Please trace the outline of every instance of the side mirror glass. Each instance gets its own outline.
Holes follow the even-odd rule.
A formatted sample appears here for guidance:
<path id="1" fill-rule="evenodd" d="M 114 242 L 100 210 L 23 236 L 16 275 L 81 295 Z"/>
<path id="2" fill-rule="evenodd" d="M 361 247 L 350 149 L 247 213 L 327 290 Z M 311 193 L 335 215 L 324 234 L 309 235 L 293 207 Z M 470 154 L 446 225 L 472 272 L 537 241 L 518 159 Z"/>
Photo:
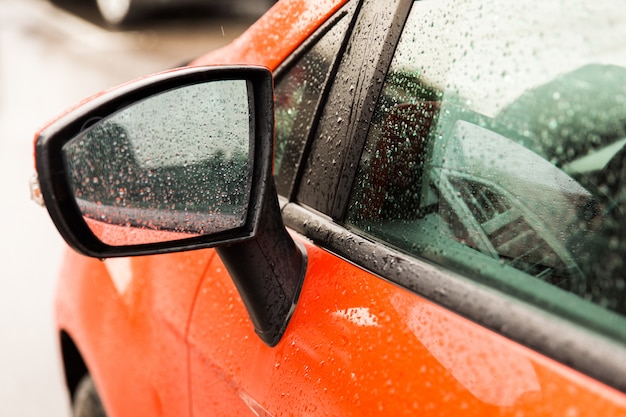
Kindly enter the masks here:
<path id="1" fill-rule="evenodd" d="M 254 140 L 250 105 L 246 80 L 223 80 L 192 85 L 170 90 L 135 103 L 112 115 L 98 121 L 63 146 L 62 153 L 73 196 L 82 216 L 92 233 L 105 244 L 113 246 L 154 243 L 223 232 L 245 225 L 253 171 Z"/>
<path id="2" fill-rule="evenodd" d="M 264 184 L 271 175 L 273 123 L 272 75 L 265 68 L 242 68 L 196 68 L 173 71 L 132 83 L 88 102 L 42 131 L 37 139 L 36 152 L 39 181 L 46 205 L 57 227 L 71 246 L 83 253 L 98 257 L 163 252 L 227 244 L 251 238 L 258 220 L 258 210 L 253 210 L 263 197 Z"/>

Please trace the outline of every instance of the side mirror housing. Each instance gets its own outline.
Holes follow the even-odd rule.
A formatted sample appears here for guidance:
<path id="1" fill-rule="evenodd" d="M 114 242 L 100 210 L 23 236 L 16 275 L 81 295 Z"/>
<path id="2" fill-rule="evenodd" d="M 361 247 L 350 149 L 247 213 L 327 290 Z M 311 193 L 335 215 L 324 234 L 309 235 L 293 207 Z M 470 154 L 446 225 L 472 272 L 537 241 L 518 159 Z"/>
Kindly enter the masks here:
<path id="1" fill-rule="evenodd" d="M 259 67 L 196 67 L 169 71 L 132 82 L 88 100 L 42 130 L 36 137 L 35 156 L 40 191 L 51 218 L 68 244 L 80 253 L 97 258 L 143 255 L 216 247 L 238 288 L 258 334 L 269 345 L 276 345 L 285 329 L 297 298 L 305 267 L 304 251 L 296 245 L 283 225 L 272 175 L 273 145 L 273 80 L 269 70 Z"/>
<path id="2" fill-rule="evenodd" d="M 259 205 L 271 174 L 273 103 L 271 74 L 264 68 L 236 68 L 195 68 L 173 71 L 146 78 L 113 90 L 85 103 L 41 131 L 36 140 L 36 160 L 39 182 L 46 206 L 59 231 L 72 247 L 83 254 L 100 258 L 159 253 L 234 243 L 251 238 L 258 223 L 258 211 L 249 209 Z"/>

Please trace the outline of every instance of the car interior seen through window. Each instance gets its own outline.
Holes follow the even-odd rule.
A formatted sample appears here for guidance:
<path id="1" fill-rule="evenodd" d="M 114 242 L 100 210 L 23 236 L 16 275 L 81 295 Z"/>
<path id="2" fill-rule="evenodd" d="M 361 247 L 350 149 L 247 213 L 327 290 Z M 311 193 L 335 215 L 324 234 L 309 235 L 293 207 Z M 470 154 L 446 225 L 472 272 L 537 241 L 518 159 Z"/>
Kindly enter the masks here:
<path id="1" fill-rule="evenodd" d="M 507 1 L 467 2 L 452 6 L 450 1 L 415 1 L 388 72 L 369 133 L 352 194 L 347 223 L 359 231 L 413 255 L 470 276 L 583 321 L 592 320 L 591 327 L 608 327 L 607 322 L 622 323 L 607 330 L 624 336 L 625 321 L 614 314 L 626 315 L 625 215 L 626 75 L 625 25 L 614 24 L 611 11 L 601 3 L 590 2 L 566 9 L 551 10 L 552 4 Z M 517 18 L 523 15 L 534 15 L 534 21 Z M 573 23 L 580 36 L 570 36 Z M 525 8 L 539 8 L 532 13 L 523 13 Z"/>

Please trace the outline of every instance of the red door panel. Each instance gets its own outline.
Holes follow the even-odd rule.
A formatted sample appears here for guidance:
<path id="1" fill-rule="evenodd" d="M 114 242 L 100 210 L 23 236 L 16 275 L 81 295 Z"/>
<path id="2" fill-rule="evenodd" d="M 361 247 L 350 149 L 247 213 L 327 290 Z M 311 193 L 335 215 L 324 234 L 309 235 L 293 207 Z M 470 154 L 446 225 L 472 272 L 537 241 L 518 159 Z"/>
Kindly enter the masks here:
<path id="1" fill-rule="evenodd" d="M 57 316 L 59 329 L 71 329 L 71 335 L 93 377 L 110 416 L 160 416 L 183 417 L 189 413 L 186 333 L 189 317 L 201 278 L 214 251 L 198 251 L 158 256 L 112 259 L 101 261 L 79 255 L 68 249 L 61 275 L 57 300 Z"/>
<path id="2" fill-rule="evenodd" d="M 317 415 L 321 416 L 380 415 L 420 415 L 456 416 L 460 415 L 543 416 L 623 415 L 626 410 L 624 397 L 599 383 L 454 314 L 308 243 L 309 261 L 307 275 L 298 306 L 284 337 L 275 348 L 267 348 L 255 334 L 236 291 L 218 256 L 213 259 L 196 301 L 189 333 L 191 394 L 193 415 Z"/>

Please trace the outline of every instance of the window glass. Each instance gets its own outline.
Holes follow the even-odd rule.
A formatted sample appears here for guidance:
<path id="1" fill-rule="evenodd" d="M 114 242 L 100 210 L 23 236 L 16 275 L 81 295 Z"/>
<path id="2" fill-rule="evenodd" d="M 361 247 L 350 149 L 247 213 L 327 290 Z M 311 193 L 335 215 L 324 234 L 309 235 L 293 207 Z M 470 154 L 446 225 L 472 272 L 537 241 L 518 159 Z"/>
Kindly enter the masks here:
<path id="1" fill-rule="evenodd" d="M 276 140 L 274 164 L 274 172 L 277 188 L 280 194 L 288 195 L 294 178 L 299 160 L 307 139 L 311 124 L 315 116 L 315 112 L 319 105 L 335 59 L 344 37 L 350 20 L 344 15 L 283 75 L 275 86 Z"/>
<path id="2" fill-rule="evenodd" d="M 387 75 L 370 130 L 351 197 L 347 223 L 364 233 L 409 253 L 537 300 L 547 288 L 558 288 L 557 294 L 566 292 L 610 311 L 626 314 L 626 164 L 626 16 L 620 1 L 575 1 L 575 5 L 558 0 L 541 2 L 493 1 L 458 2 L 426 0 L 414 4 Z"/>

